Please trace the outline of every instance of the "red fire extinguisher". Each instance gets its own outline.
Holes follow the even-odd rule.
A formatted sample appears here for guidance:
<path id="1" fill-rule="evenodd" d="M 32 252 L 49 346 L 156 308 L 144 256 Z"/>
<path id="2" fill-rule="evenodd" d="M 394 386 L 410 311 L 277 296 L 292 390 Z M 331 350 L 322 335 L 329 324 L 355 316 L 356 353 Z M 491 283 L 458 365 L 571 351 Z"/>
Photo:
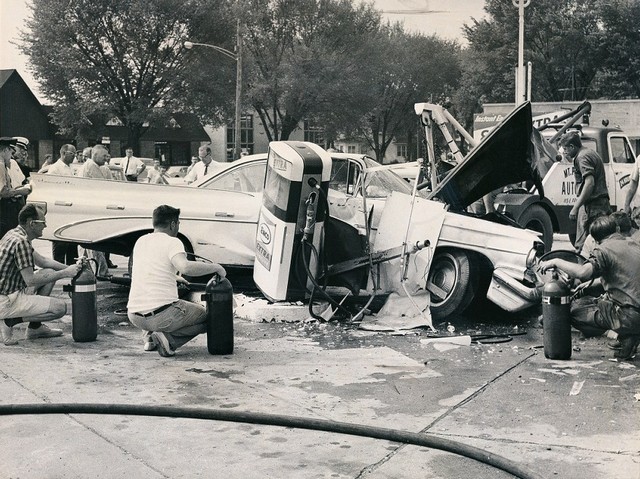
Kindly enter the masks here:
<path id="1" fill-rule="evenodd" d="M 206 304 L 207 322 L 207 346 L 210 354 L 215 355 L 231 354 L 233 352 L 234 342 L 233 315 L 233 289 L 231 283 L 225 278 L 220 279 L 216 273 L 207 284 L 205 288 L 205 292 L 202 297 Z"/>
<path id="2" fill-rule="evenodd" d="M 97 336 L 97 303 L 96 278 L 87 258 L 82 258 L 82 267 L 78 274 L 71 280 L 71 284 L 63 287 L 64 291 L 70 292 L 72 307 L 72 336 L 75 342 L 88 342 L 95 341 Z"/>
<path id="3" fill-rule="evenodd" d="M 569 288 L 563 281 L 559 280 L 557 270 L 552 271 L 552 279 L 544 285 L 542 293 L 543 331 L 543 342 L 545 357 L 549 359 L 556 359 L 563 360 L 570 359 L 572 352 L 570 310 L 571 293 Z"/>

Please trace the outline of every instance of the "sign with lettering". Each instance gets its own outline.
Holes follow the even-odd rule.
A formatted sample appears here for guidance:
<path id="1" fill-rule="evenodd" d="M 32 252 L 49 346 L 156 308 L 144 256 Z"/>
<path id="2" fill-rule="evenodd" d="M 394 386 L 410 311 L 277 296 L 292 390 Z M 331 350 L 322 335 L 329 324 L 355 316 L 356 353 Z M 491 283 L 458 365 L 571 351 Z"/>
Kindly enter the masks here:
<path id="1" fill-rule="evenodd" d="M 273 253 L 274 236 L 276 232 L 276 225 L 267 218 L 263 216 L 262 219 L 263 221 L 259 223 L 256 245 L 256 258 L 266 269 L 270 271 L 272 261 Z"/>
<path id="2" fill-rule="evenodd" d="M 474 139 L 480 141 L 498 124 L 507 116 L 504 114 L 474 114 Z M 564 110 L 559 110 L 548 113 L 545 113 L 532 117 L 533 127 L 538 128 L 547 123 L 551 122 L 568 112 Z"/>

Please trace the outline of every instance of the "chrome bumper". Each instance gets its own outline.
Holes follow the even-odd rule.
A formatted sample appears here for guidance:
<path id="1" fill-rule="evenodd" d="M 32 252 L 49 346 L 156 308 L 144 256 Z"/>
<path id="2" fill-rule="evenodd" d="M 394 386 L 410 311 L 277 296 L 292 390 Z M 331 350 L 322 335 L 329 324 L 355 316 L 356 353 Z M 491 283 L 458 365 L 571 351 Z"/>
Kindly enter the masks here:
<path id="1" fill-rule="evenodd" d="M 532 287 L 523 284 L 521 280 L 513 276 L 509 271 L 502 269 L 495 269 L 492 278 L 487 294 L 487 299 L 508 312 L 516 312 L 541 303 L 541 286 L 537 285 Z"/>

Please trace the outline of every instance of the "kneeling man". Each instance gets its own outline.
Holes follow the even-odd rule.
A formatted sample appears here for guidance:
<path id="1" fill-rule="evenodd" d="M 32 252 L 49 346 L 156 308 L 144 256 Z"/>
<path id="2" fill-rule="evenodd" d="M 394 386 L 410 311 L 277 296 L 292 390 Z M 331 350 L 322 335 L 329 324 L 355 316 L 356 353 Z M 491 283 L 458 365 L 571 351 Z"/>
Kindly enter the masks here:
<path id="1" fill-rule="evenodd" d="M 620 360 L 628 360 L 634 358 L 640 339 L 640 244 L 620 234 L 619 229 L 614 217 L 610 215 L 596 218 L 591 225 L 590 233 L 597 244 L 586 263 L 580 265 L 560 259 L 552 259 L 540 264 L 541 271 L 545 272 L 554 267 L 575 278 L 585 281 L 594 278 L 600 278 L 605 292 L 600 298 L 584 297 L 573 302 L 571 306 L 571 317 L 572 325 L 587 337 L 600 336 L 608 330 L 616 331 L 620 344 L 620 350 L 615 353 L 615 357 Z"/>
<path id="2" fill-rule="evenodd" d="M 139 238 L 134 247 L 131 285 L 128 303 L 128 317 L 131 323 L 145 331 L 151 331 L 151 343 L 145 344 L 145 350 L 157 349 L 160 355 L 166 357 L 175 355 L 175 350 L 200 334 L 206 332 L 206 310 L 202 305 L 179 299 L 176 281 L 184 281 L 177 273 L 193 276 L 216 274 L 223 278 L 227 274 L 223 267 L 217 264 L 192 261 L 188 260 L 183 244 L 178 238 L 180 210 L 167 205 L 161 205 L 153 211 L 153 232 Z"/>
<path id="3" fill-rule="evenodd" d="M 44 213 L 31 204 L 27 204 L 19 211 L 17 227 L 7 232 L 0 242 L 0 328 L 5 346 L 17 344 L 13 336 L 13 326 L 22 322 L 30 322 L 25 335 L 27 339 L 48 338 L 62 335 L 62 330 L 48 327 L 41 322 L 57 319 L 66 314 L 66 302 L 61 299 L 49 297 L 57 280 L 65 278 L 74 278 L 79 272 L 82 265 L 76 264 L 68 266 L 43 256 L 33 250 L 32 240 L 41 237 L 46 224 Z M 36 271 L 35 266 L 42 268 Z"/>

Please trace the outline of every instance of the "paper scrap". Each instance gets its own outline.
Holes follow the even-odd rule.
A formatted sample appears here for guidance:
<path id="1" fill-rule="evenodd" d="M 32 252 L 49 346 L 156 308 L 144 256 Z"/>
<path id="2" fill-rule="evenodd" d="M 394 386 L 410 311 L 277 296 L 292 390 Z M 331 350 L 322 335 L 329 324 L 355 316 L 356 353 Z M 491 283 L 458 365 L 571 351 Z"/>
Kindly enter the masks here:
<path id="1" fill-rule="evenodd" d="M 574 396 L 579 394 L 583 386 L 585 381 L 575 381 L 569 394 L 570 396 Z"/>

